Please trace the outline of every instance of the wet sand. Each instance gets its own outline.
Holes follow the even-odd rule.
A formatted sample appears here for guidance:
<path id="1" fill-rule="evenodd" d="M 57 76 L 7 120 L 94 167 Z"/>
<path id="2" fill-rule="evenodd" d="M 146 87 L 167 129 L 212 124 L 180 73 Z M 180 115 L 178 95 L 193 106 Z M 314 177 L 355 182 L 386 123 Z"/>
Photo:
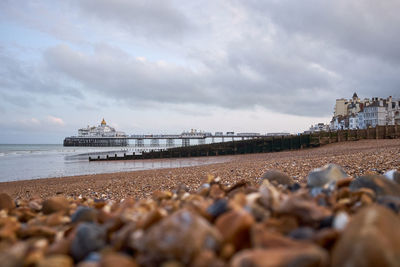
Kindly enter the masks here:
<path id="1" fill-rule="evenodd" d="M 121 199 L 129 197 L 140 198 L 149 197 L 155 190 L 170 190 L 181 184 L 185 185 L 191 190 L 196 190 L 207 175 L 219 176 L 225 184 L 231 184 L 243 179 L 253 182 L 267 170 L 272 169 L 280 170 L 292 176 L 294 180 L 303 183 L 310 170 L 324 165 L 328 163 L 335 163 L 343 167 L 349 175 L 360 175 L 368 173 L 380 173 L 392 169 L 400 169 L 400 139 L 392 140 L 365 140 L 332 144 L 317 148 L 282 152 L 227 156 L 219 156 L 218 161 L 222 157 L 227 162 L 198 166 L 177 168 L 101 174 L 56 178 L 51 178 L 22 181 L 0 183 L 0 192 L 6 192 L 13 198 L 21 198 L 28 199 L 36 196 L 44 198 L 57 195 L 62 195 L 68 197 L 81 197 L 116 199 Z"/>

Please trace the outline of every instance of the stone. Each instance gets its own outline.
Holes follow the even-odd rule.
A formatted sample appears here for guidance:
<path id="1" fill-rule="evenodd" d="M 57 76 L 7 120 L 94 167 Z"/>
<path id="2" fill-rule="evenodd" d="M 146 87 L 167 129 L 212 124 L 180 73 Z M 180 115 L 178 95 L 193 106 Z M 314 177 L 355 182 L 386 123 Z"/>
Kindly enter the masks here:
<path id="1" fill-rule="evenodd" d="M 82 222 L 84 223 L 79 224 L 76 230 L 76 232 L 71 244 L 70 252 L 73 257 L 75 261 L 80 261 L 86 257 L 90 252 L 98 250 L 105 246 L 106 234 L 105 230 L 100 226 L 94 223 Z"/>
<path id="2" fill-rule="evenodd" d="M 265 179 L 270 181 L 271 182 L 275 182 L 278 184 L 290 186 L 293 182 L 293 179 L 286 174 L 277 170 L 268 170 L 262 175 L 261 179 Z"/>
<path id="3" fill-rule="evenodd" d="M 87 222 L 97 222 L 97 219 L 98 211 L 94 209 L 89 207 L 79 206 L 75 212 L 71 215 L 71 221 L 72 223 Z"/>
<path id="4" fill-rule="evenodd" d="M 37 265 L 39 267 L 55 267 L 53 266 L 62 267 L 71 267 L 73 266 L 73 262 L 72 258 L 66 255 L 51 255 L 41 260 Z"/>
<path id="5" fill-rule="evenodd" d="M 8 211 L 13 209 L 14 207 L 15 209 L 15 204 L 11 197 L 8 194 L 4 193 L 0 193 L 0 210 L 2 210 L 3 209 Z"/>
<path id="6" fill-rule="evenodd" d="M 150 227 L 145 233 L 143 230 L 136 231 L 131 234 L 131 239 L 132 246 L 145 256 L 144 258 L 150 261 L 149 265 L 158 265 L 162 262 L 168 260 L 177 260 L 181 261 L 185 264 L 187 264 L 204 249 L 208 249 L 215 252 L 219 247 L 222 240 L 220 233 L 206 220 L 202 217 L 188 210 L 184 209 L 176 212 Z"/>
<path id="7" fill-rule="evenodd" d="M 1 266 L 4 267 L 18 267 L 23 266 L 23 262 L 22 259 L 10 253 L 4 252 L 0 252 L 0 258 Z"/>
<path id="8" fill-rule="evenodd" d="M 225 265 L 223 261 L 216 256 L 215 252 L 208 250 L 204 250 L 195 258 L 191 264 L 192 267 L 225 267 Z"/>
<path id="9" fill-rule="evenodd" d="M 109 253 L 105 253 L 101 258 L 100 263 L 100 267 L 136 267 L 138 266 L 134 259 L 133 258 L 121 253 L 111 252 Z"/>
<path id="10" fill-rule="evenodd" d="M 400 197 L 390 196 L 379 196 L 377 199 L 377 203 L 381 205 L 385 206 L 390 209 L 396 213 L 400 213 Z"/>
<path id="11" fill-rule="evenodd" d="M 292 231 L 288 234 L 288 238 L 289 237 L 296 240 L 311 240 L 313 237 L 315 232 L 313 228 L 309 227 L 300 227 Z"/>
<path id="12" fill-rule="evenodd" d="M 207 213 L 214 219 L 221 215 L 229 210 L 228 203 L 229 202 L 225 199 L 219 199 L 216 201 L 211 205 L 207 208 Z"/>
<path id="13" fill-rule="evenodd" d="M 262 249 L 258 248 L 250 250 L 245 250 L 238 253 L 231 260 L 230 266 L 235 267 L 245 267 L 249 266 L 256 267 L 264 267 L 287 266 L 326 266 L 328 261 L 328 255 L 326 251 L 315 246 L 306 246 L 302 248 L 300 247 L 294 249 L 290 247 L 286 248 L 280 248 Z"/>
<path id="14" fill-rule="evenodd" d="M 400 172 L 398 170 L 394 169 L 395 170 L 386 171 L 388 172 L 384 173 L 384 176 L 390 180 L 396 182 L 398 184 L 400 184 Z"/>
<path id="15" fill-rule="evenodd" d="M 249 245 L 250 243 L 250 228 L 254 222 L 254 218 L 248 212 L 243 209 L 239 209 L 237 210 L 233 210 L 225 213 L 216 219 L 215 226 L 219 231 L 222 235 L 224 242 L 234 244 L 235 248 L 240 249 Z"/>
<path id="16" fill-rule="evenodd" d="M 349 221 L 349 217 L 347 213 L 345 212 L 338 212 L 334 218 L 333 223 L 333 228 L 340 231 L 345 229 Z"/>
<path id="17" fill-rule="evenodd" d="M 339 166 L 335 164 L 328 164 L 323 167 L 315 169 L 309 173 L 308 177 L 307 178 L 307 185 L 311 187 L 322 187 L 327 184 L 331 182 L 336 182 L 340 180 L 341 179 L 347 178 L 348 176 L 344 170 Z"/>
<path id="18" fill-rule="evenodd" d="M 267 248 L 290 247 L 301 247 L 304 245 L 290 238 L 288 238 L 277 232 L 272 231 L 260 224 L 254 224 L 251 230 L 251 239 L 252 247 L 259 248 Z"/>
<path id="19" fill-rule="evenodd" d="M 69 210 L 69 203 L 67 199 L 63 197 L 53 197 L 44 201 L 42 205 L 43 205 L 42 210 L 44 214 L 50 214 L 56 212 L 60 212 L 64 214 L 67 214 Z"/>
<path id="20" fill-rule="evenodd" d="M 373 190 L 377 196 L 400 196 L 400 185 L 380 175 L 371 175 L 367 176 L 364 176 L 358 177 L 352 181 L 349 187 L 351 191 L 356 191 L 363 188 L 368 188 Z"/>
<path id="21" fill-rule="evenodd" d="M 400 232 L 398 228 L 400 224 L 400 218 L 387 208 L 375 204 L 364 208 L 354 215 L 341 236 L 334 246 L 332 254 L 332 266 L 399 266 L 400 260 Z"/>
<path id="22" fill-rule="evenodd" d="M 214 199 L 220 199 L 224 197 L 225 195 L 225 191 L 220 188 L 222 187 L 218 184 L 212 184 L 210 188 L 209 194 L 209 198 L 210 197 Z"/>
<path id="23" fill-rule="evenodd" d="M 278 213 L 281 214 L 296 216 L 300 222 L 300 223 L 309 225 L 310 224 L 320 223 L 325 217 L 330 216 L 332 212 L 328 208 L 321 206 L 317 205 L 314 200 L 309 200 L 299 196 L 292 196 L 284 200 L 283 200 L 278 210 Z"/>

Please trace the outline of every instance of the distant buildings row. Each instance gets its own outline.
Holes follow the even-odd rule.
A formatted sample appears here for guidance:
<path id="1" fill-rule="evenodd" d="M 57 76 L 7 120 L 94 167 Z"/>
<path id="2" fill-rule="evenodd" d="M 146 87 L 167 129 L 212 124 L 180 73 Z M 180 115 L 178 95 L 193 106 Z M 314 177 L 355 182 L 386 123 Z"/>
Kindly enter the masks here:
<path id="1" fill-rule="evenodd" d="M 346 99 L 342 98 L 336 100 L 336 104 L 334 108 L 334 115 L 331 120 L 330 124 L 321 123 L 311 126 L 307 132 L 313 132 L 333 130 L 364 129 L 371 127 L 390 125 L 400 125 L 400 99 L 395 99 L 390 96 L 386 99 L 375 97 L 371 99 L 367 98 L 363 99 L 364 100 L 359 99 L 356 93 L 354 93 L 352 99 Z"/>

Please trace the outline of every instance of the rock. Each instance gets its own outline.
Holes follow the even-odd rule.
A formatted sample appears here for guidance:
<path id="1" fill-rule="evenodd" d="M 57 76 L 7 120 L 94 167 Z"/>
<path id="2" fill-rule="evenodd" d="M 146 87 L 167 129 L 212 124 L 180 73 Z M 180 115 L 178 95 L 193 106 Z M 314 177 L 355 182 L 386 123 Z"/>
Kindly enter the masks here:
<path id="1" fill-rule="evenodd" d="M 0 252 L 0 258 L 1 266 L 4 267 L 18 267 L 23 266 L 23 263 L 22 259 L 10 253 L 4 252 Z"/>
<path id="2" fill-rule="evenodd" d="M 390 196 L 379 196 L 377 199 L 377 203 L 386 207 L 389 208 L 396 213 L 399 213 L 400 211 L 400 197 Z"/>
<path id="3" fill-rule="evenodd" d="M 220 188 L 222 187 L 218 184 L 212 184 L 209 193 L 209 197 L 210 197 L 214 199 L 220 199 L 224 197 L 225 195 L 225 191 Z"/>
<path id="4" fill-rule="evenodd" d="M 339 166 L 335 164 L 328 164 L 324 166 L 325 167 L 315 169 L 309 173 L 308 177 L 307 178 L 307 185 L 311 187 L 322 187 L 326 184 L 339 181 L 341 179 L 348 177 L 348 176 L 344 170 Z"/>
<path id="5" fill-rule="evenodd" d="M 2 210 L 3 209 L 8 211 L 14 208 L 15 208 L 15 204 L 11 197 L 8 194 L 4 193 L 0 193 L 0 210 Z"/>
<path id="6" fill-rule="evenodd" d="M 135 248 L 144 255 L 145 261 L 150 260 L 149 264 L 157 265 L 166 260 L 179 260 L 187 264 L 204 249 L 208 249 L 214 251 L 218 249 L 222 239 L 218 231 L 212 227 L 208 221 L 201 217 L 187 210 L 180 210 L 167 217 L 150 227 L 145 233 L 142 231 L 135 231 L 132 235 L 132 243 Z"/>
<path id="7" fill-rule="evenodd" d="M 90 252 L 99 250 L 104 247 L 106 238 L 106 233 L 104 229 L 100 226 L 94 223 L 90 223 L 84 222 L 77 227 L 76 232 L 70 247 L 70 252 L 73 257 L 75 261 L 79 261 L 85 258 Z"/>
<path id="8" fill-rule="evenodd" d="M 351 182 L 350 187 L 349 187 L 351 191 L 356 191 L 362 188 L 368 188 L 373 190 L 377 196 L 385 196 L 383 195 L 392 196 L 400 196 L 400 185 L 390 180 L 385 178 L 384 176 L 376 175 L 371 175 L 369 176 L 364 176 L 358 177 Z"/>
<path id="9" fill-rule="evenodd" d="M 250 243 L 250 228 L 254 222 L 253 216 L 243 209 L 233 210 L 222 215 L 216 220 L 215 225 L 222 235 L 224 242 L 231 243 L 238 249 L 248 246 Z"/>
<path id="10" fill-rule="evenodd" d="M 254 224 L 251 230 L 251 242 L 253 247 L 258 248 L 267 248 L 290 247 L 302 247 L 303 244 L 291 239 L 286 237 L 279 233 L 272 231 L 260 224 Z"/>
<path id="11" fill-rule="evenodd" d="M 265 179 L 271 182 L 275 182 L 279 184 L 286 185 L 288 186 L 293 183 L 293 179 L 286 174 L 277 170 L 268 170 L 263 174 L 261 178 L 264 180 Z"/>
<path id="12" fill-rule="evenodd" d="M 296 216 L 302 224 L 310 224 L 319 223 L 326 217 L 331 215 L 331 211 L 327 208 L 322 206 L 317 205 L 313 200 L 308 200 L 303 198 L 299 196 L 291 196 L 283 201 L 278 209 L 278 213 L 281 214 Z"/>
<path id="13" fill-rule="evenodd" d="M 217 217 L 226 212 L 229 210 L 228 203 L 229 202 L 225 199 L 219 199 L 216 201 L 211 205 L 207 208 L 207 213 L 210 214 L 213 219 L 217 218 Z"/>
<path id="14" fill-rule="evenodd" d="M 72 223 L 87 222 L 96 222 L 98 213 L 97 210 L 94 209 L 89 207 L 79 206 L 75 212 L 71 215 L 71 221 Z"/>
<path id="15" fill-rule="evenodd" d="M 204 250 L 195 258 L 191 264 L 192 267 L 225 267 L 225 265 L 223 261 L 216 256 L 215 252 L 208 250 Z"/>
<path id="16" fill-rule="evenodd" d="M 334 217 L 333 224 L 333 228 L 340 231 L 345 229 L 349 221 L 349 217 L 347 213 L 345 212 L 340 212 Z"/>
<path id="17" fill-rule="evenodd" d="M 310 227 L 301 227 L 291 231 L 288 235 L 288 237 L 298 240 L 310 240 L 313 238 L 314 234 L 315 231 Z"/>
<path id="18" fill-rule="evenodd" d="M 387 208 L 377 205 L 372 205 L 361 210 L 354 216 L 335 245 L 332 254 L 332 266 L 399 266 L 400 260 L 400 232 L 398 228 L 400 224 L 400 218 Z"/>
<path id="19" fill-rule="evenodd" d="M 384 176 L 390 180 L 396 182 L 398 184 L 400 184 L 400 173 L 399 171 L 394 169 L 395 170 L 386 171 L 388 172 L 384 173 Z"/>
<path id="20" fill-rule="evenodd" d="M 39 262 L 37 266 L 40 267 L 55 267 L 53 266 L 62 267 L 71 267 L 73 266 L 73 262 L 72 258 L 66 255 L 53 255 L 45 258 L 40 261 Z"/>
<path id="21" fill-rule="evenodd" d="M 326 266 L 328 261 L 328 255 L 326 251 L 314 246 L 308 246 L 301 248 L 282 248 L 260 249 L 245 250 L 236 254 L 232 259 L 230 266 L 235 267 L 245 267 L 249 266 L 256 267 L 264 267 L 287 266 Z"/>
<path id="22" fill-rule="evenodd" d="M 112 253 L 107 253 L 102 256 L 101 259 L 100 263 L 100 267 L 136 267 L 138 266 L 132 257 L 130 257 L 127 255 L 121 253 L 111 252 Z"/>
<path id="23" fill-rule="evenodd" d="M 69 204 L 68 200 L 63 197 L 54 197 L 44 201 L 42 205 L 43 205 L 42 210 L 44 214 L 50 214 L 56 212 L 60 212 L 64 214 L 67 214 L 69 210 Z"/>

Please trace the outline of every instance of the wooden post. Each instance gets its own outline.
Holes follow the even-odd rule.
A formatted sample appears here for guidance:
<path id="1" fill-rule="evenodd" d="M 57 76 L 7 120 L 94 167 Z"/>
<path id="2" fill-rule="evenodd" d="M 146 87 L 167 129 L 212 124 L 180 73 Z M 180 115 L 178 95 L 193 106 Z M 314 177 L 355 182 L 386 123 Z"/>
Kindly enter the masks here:
<path id="1" fill-rule="evenodd" d="M 379 138 L 379 134 L 378 136 L 379 133 L 378 128 L 380 126 L 376 126 L 375 129 L 375 139 L 378 139 Z"/>

